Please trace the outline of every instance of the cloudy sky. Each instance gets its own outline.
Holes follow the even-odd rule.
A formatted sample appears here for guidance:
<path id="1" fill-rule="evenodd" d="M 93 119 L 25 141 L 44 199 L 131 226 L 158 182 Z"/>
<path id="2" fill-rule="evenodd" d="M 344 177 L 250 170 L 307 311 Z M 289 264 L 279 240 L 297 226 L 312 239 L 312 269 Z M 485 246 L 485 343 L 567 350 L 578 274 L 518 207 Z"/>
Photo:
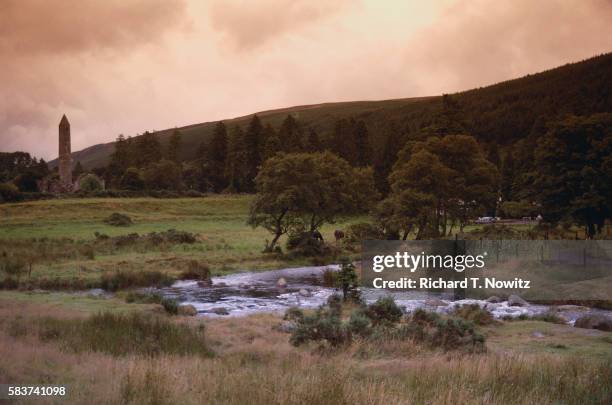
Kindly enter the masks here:
<path id="1" fill-rule="evenodd" d="M 311 103 L 433 95 L 481 86 L 612 51 L 612 0 L 444 0 L 427 2 L 418 0 L 85 0 L 0 0 L 0 151 L 25 150 L 47 159 L 57 157 L 57 125 L 64 112 L 72 123 L 73 150 L 112 140 L 119 134 L 133 135 L 140 132 L 233 117 L 263 110 Z"/>

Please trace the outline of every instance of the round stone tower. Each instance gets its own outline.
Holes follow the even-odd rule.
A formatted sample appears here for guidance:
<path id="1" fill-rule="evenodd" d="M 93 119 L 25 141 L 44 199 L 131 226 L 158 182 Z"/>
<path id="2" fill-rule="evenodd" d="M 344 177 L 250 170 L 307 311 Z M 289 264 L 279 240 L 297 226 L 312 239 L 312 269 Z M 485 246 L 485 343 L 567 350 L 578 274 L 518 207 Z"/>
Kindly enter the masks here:
<path id="1" fill-rule="evenodd" d="M 59 124 L 59 173 L 61 186 L 67 191 L 71 190 L 72 186 L 72 166 L 71 147 L 70 124 L 66 116 L 64 114 Z"/>

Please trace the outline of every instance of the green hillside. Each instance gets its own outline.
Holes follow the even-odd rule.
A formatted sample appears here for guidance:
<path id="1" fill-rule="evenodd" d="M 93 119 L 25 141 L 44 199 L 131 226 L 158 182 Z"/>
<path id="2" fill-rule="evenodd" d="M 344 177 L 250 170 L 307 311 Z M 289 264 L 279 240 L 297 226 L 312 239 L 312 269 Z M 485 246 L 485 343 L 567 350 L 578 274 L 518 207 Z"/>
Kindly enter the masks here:
<path id="1" fill-rule="evenodd" d="M 375 153 L 380 154 L 382 145 L 392 131 L 397 135 L 398 148 L 408 139 L 419 137 L 423 131 L 434 126 L 444 125 L 452 112 L 451 122 L 460 122 L 461 129 L 472 134 L 485 144 L 494 143 L 507 145 L 530 136 L 537 137 L 546 122 L 569 114 L 582 115 L 612 111 L 612 54 L 608 53 L 581 62 L 569 64 L 543 72 L 485 87 L 454 94 L 447 98 L 441 96 L 375 101 L 362 101 L 316 104 L 265 111 L 257 113 L 264 123 L 270 123 L 277 129 L 285 117 L 290 113 L 303 124 L 313 128 L 324 138 L 328 137 L 337 121 L 342 118 L 353 117 L 366 123 Z M 193 159 L 199 145 L 208 139 L 216 122 L 207 122 L 178 128 L 183 135 L 181 158 L 187 161 Z M 114 148 L 114 142 L 92 146 L 74 153 L 74 161 L 80 161 L 86 169 L 105 166 Z M 246 126 L 251 115 L 224 120 L 230 129 L 235 125 Z M 164 145 L 175 127 L 156 132 Z M 445 103 L 452 99 L 452 109 Z"/>

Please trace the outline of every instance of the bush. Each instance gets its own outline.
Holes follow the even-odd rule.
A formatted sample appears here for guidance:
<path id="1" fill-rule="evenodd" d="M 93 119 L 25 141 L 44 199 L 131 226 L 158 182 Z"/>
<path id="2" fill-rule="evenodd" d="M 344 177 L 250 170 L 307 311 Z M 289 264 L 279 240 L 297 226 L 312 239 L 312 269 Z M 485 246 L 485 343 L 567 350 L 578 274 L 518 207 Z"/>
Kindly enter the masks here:
<path id="1" fill-rule="evenodd" d="M 375 326 L 380 325 L 391 325 L 399 322 L 403 315 L 403 311 L 395 302 L 394 298 L 390 296 L 385 297 L 381 297 L 374 303 L 369 306 L 366 311 L 366 315 L 370 318 Z"/>
<path id="2" fill-rule="evenodd" d="M 291 308 L 287 309 L 284 315 L 283 319 L 285 320 L 298 322 L 303 320 L 304 318 L 304 314 L 302 310 L 297 307 L 289 307 Z"/>
<path id="3" fill-rule="evenodd" d="M 459 317 L 466 320 L 474 322 L 477 325 L 489 325 L 494 323 L 494 318 L 492 314 L 487 310 L 482 308 L 477 304 L 465 304 L 457 307 L 453 310 L 452 315 Z"/>
<path id="4" fill-rule="evenodd" d="M 330 311 L 318 311 L 315 315 L 304 316 L 298 323 L 290 338 L 290 343 L 295 346 L 301 345 L 311 341 L 325 341 L 332 347 L 336 347 L 349 342 L 349 336 L 339 317 Z"/>
<path id="5" fill-rule="evenodd" d="M 129 167 L 125 172 L 121 178 L 119 183 L 121 188 L 125 190 L 139 191 L 144 189 L 145 185 L 141 171 L 134 167 Z"/>
<path id="6" fill-rule="evenodd" d="M 17 186 L 11 183 L 0 183 L 0 202 L 13 202 L 21 200 L 21 194 Z"/>
<path id="7" fill-rule="evenodd" d="M 114 213 L 107 217 L 104 221 L 105 223 L 112 226 L 129 226 L 133 224 L 133 223 L 130 217 L 126 215 L 118 213 Z"/>
<path id="8" fill-rule="evenodd" d="M 357 300 L 359 299 L 359 292 L 357 282 L 357 275 L 355 272 L 355 266 L 346 259 L 344 259 L 341 265 L 341 270 L 337 273 L 336 280 L 337 284 L 342 290 L 344 300 L 352 299 Z"/>
<path id="9" fill-rule="evenodd" d="M 337 285 L 337 281 L 338 273 L 335 271 L 328 268 L 327 268 L 323 271 L 322 276 L 322 278 L 323 286 L 328 287 L 334 287 Z"/>
<path id="10" fill-rule="evenodd" d="M 88 192 L 93 192 L 102 190 L 103 186 L 101 181 L 96 175 L 92 174 L 87 174 L 80 179 L 79 183 L 79 187 L 81 191 Z"/>
<path id="11" fill-rule="evenodd" d="M 162 294 L 156 293 L 146 293 L 134 291 L 131 291 L 126 294 L 125 299 L 126 303 L 132 303 L 155 304 L 161 304 L 163 300 Z"/>
<path id="12" fill-rule="evenodd" d="M 534 315 L 531 319 L 534 320 L 559 324 L 565 324 L 568 322 L 567 321 L 557 314 L 553 312 L 549 311 L 546 312 L 541 314 Z"/>
<path id="13" fill-rule="evenodd" d="M 85 320 L 44 318 L 39 319 L 36 323 L 38 330 L 39 338 L 44 341 L 59 341 L 65 349 L 77 352 L 102 352 L 117 356 L 138 355 L 155 356 L 162 354 L 210 356 L 212 353 L 208 347 L 202 328 L 192 328 L 187 325 L 174 323 L 162 317 L 140 314 L 120 314 L 107 312 L 94 315 Z"/>
<path id="14" fill-rule="evenodd" d="M 90 245 L 83 245 L 79 250 L 80 254 L 89 260 L 94 260 L 95 258 L 95 253 L 94 248 Z"/>
<path id="15" fill-rule="evenodd" d="M 195 260 L 191 260 L 188 264 L 187 269 L 181 273 L 181 279 L 192 279 L 209 282 L 211 281 L 211 275 L 209 267 L 206 263 Z"/>
<path id="16" fill-rule="evenodd" d="M 20 258 L 15 257 L 4 254 L 0 259 L 0 270 L 6 274 L 8 278 L 14 277 L 18 279 L 26 272 L 27 266 L 26 262 Z"/>
<path id="17" fill-rule="evenodd" d="M 321 341 L 332 347 L 337 347 L 350 344 L 356 336 L 371 342 L 383 340 L 396 340 L 400 341 L 410 339 L 434 348 L 439 348 L 445 351 L 454 350 L 465 350 L 471 352 L 480 352 L 485 350 L 485 340 L 483 336 L 476 332 L 473 322 L 458 318 L 443 318 L 436 313 L 426 311 L 419 309 L 413 312 L 407 319 L 403 317 L 403 311 L 394 301 L 392 297 L 382 297 L 371 305 L 354 310 L 346 322 L 341 319 L 341 297 L 333 294 L 326 305 L 322 306 L 312 315 L 305 315 L 297 308 L 288 310 L 285 315 L 285 319 L 295 321 L 297 325 L 290 338 L 291 344 L 298 346 L 313 341 Z"/>
<path id="18" fill-rule="evenodd" d="M 288 251 L 290 251 L 293 255 L 298 256 L 311 257 L 327 255 L 330 251 L 323 241 L 315 238 L 311 232 L 298 231 L 289 234 L 286 246 Z"/>
<path id="19" fill-rule="evenodd" d="M 442 318 L 439 314 L 418 309 L 412 313 L 402 330 L 402 334 L 413 339 L 418 342 L 422 342 L 427 344 L 433 348 L 440 348 L 445 351 L 461 349 L 472 352 L 481 352 L 485 350 L 485 340 L 484 336 L 476 332 L 473 322 L 465 320 L 461 318 Z"/>
<path id="20" fill-rule="evenodd" d="M 385 239 L 384 233 L 378 226 L 364 222 L 353 224 L 347 227 L 345 241 L 350 242 L 360 242 L 364 240 L 374 240 Z"/>
<path id="21" fill-rule="evenodd" d="M 100 283 L 100 287 L 108 291 L 115 291 L 123 289 L 138 287 L 163 287 L 171 285 L 174 281 L 172 277 L 159 271 L 127 271 L 120 270 L 102 275 Z"/>
<path id="22" fill-rule="evenodd" d="M 365 337 L 370 336 L 372 332 L 372 324 L 371 320 L 364 311 L 360 310 L 352 312 L 348 322 L 348 328 L 351 333 L 358 336 Z"/>
<path id="23" fill-rule="evenodd" d="M 166 312 L 167 313 L 171 315 L 177 315 L 178 313 L 178 308 L 179 306 L 177 301 L 173 299 L 168 298 L 164 298 L 161 300 L 161 304 Z"/>

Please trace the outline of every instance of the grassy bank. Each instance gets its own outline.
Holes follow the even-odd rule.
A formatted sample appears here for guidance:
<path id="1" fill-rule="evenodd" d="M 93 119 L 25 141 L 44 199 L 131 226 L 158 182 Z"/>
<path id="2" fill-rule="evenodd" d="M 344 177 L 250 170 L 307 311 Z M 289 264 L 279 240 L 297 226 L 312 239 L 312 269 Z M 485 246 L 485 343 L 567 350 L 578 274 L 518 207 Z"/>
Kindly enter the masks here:
<path id="1" fill-rule="evenodd" d="M 252 229 L 246 223 L 251 196 L 217 195 L 201 198 L 169 199 L 141 198 L 127 199 L 62 199 L 0 205 L 0 252 L 25 260 L 27 268 L 21 279 L 45 280 L 81 280 L 75 285 L 94 286 L 104 273 L 116 271 L 157 271 L 177 277 L 192 259 L 207 263 L 214 275 L 242 270 L 267 269 L 311 264 L 311 260 L 261 254 L 265 240 L 271 237 L 264 229 Z M 115 243 L 115 238 L 134 233 L 141 235 L 164 232 L 170 229 L 195 234 L 195 243 L 172 243 L 141 240 L 131 243 Z M 126 227 L 110 226 L 104 220 L 115 212 L 127 215 L 133 220 L 133 225 Z M 343 228 L 361 218 L 350 218 L 339 221 L 337 225 L 324 227 L 322 232 L 326 240 L 333 241 L 333 230 Z"/>
<path id="2" fill-rule="evenodd" d="M 214 352 L 214 357 L 181 353 L 181 345 L 194 346 L 200 338 L 196 335 L 185 340 L 172 340 L 174 354 L 162 351 L 153 354 L 112 352 L 100 344 L 85 346 L 78 344 L 88 339 L 88 335 L 79 332 L 68 338 L 61 334 L 39 335 L 40 319 L 70 328 L 88 323 L 83 313 L 67 305 L 52 311 L 40 303 L 25 302 L 18 316 L 14 310 L 15 296 L 6 299 L 3 292 L 0 299 L 0 380 L 4 382 L 69 384 L 72 391 L 70 397 L 72 403 L 149 404 L 194 403 L 243 403 L 262 404 L 319 403 L 323 404 L 354 403 L 505 403 L 517 404 L 532 403 L 603 403 L 611 395 L 609 382 L 612 375 L 612 342 L 607 333 L 530 321 L 501 323 L 483 329 L 488 338 L 487 353 L 471 355 L 438 352 L 408 342 L 373 346 L 356 342 L 348 348 L 322 354 L 310 346 L 295 348 L 288 343 L 288 335 L 272 329 L 281 319 L 274 315 L 260 315 L 243 318 L 209 320 L 163 317 L 169 333 L 180 328 L 191 331 L 204 330 L 206 347 Z M 28 326 L 19 333 L 14 332 L 15 323 Z M 532 338 L 534 331 L 544 331 L 544 338 Z M 106 321 L 98 319 L 95 326 L 103 327 Z M 121 323 L 119 330 L 126 334 L 126 325 Z"/>

